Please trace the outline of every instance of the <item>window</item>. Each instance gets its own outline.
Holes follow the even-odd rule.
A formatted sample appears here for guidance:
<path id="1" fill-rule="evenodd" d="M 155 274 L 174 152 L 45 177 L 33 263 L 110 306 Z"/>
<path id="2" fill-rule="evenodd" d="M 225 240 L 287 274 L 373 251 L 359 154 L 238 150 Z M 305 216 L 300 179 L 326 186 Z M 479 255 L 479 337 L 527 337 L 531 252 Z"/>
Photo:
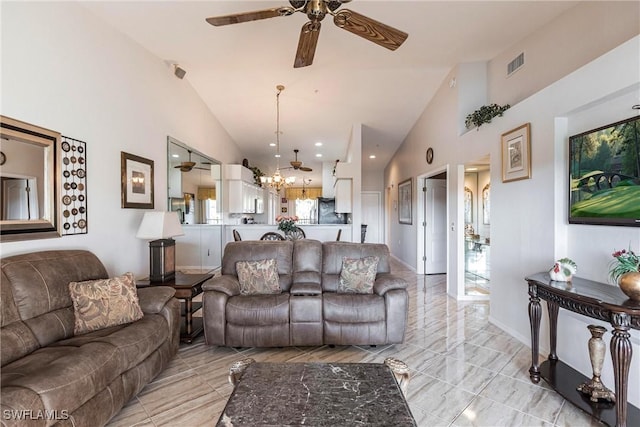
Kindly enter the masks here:
<path id="1" fill-rule="evenodd" d="M 295 199 L 294 203 L 294 215 L 298 216 L 299 219 L 298 224 L 309 224 L 316 223 L 317 219 L 317 199 Z"/>

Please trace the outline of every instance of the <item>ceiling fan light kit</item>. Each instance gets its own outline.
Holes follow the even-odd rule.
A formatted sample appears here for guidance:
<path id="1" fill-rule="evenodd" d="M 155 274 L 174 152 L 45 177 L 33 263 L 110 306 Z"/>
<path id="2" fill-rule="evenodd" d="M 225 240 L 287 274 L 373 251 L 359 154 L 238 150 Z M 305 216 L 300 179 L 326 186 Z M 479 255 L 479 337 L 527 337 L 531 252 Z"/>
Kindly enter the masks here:
<path id="1" fill-rule="evenodd" d="M 334 23 L 337 27 L 391 50 L 396 50 L 408 37 L 407 33 L 348 9 L 341 9 L 337 11 L 343 4 L 352 0 L 289 0 L 290 6 L 234 14 L 207 18 L 206 21 L 213 26 L 221 26 L 271 18 L 291 15 L 297 12 L 304 13 L 310 19 L 302 26 L 294 63 L 294 69 L 311 65 L 313 61 L 321 27 L 321 22 L 327 14 L 332 15 Z"/>

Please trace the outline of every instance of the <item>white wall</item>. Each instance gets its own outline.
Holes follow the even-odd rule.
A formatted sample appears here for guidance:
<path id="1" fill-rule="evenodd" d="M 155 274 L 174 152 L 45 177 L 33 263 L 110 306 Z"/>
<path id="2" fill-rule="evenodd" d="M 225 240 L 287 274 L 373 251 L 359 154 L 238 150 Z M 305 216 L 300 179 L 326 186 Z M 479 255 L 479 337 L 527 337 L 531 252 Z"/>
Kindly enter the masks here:
<path id="1" fill-rule="evenodd" d="M 527 287 L 524 278 L 528 274 L 549 269 L 555 259 L 565 255 L 577 261 L 580 276 L 595 280 L 604 280 L 613 249 L 631 245 L 635 249 L 640 249 L 640 228 L 569 225 L 566 220 L 567 154 L 567 139 L 570 134 L 639 114 L 631 110 L 632 100 L 640 97 L 640 37 L 636 37 L 515 105 L 502 117 L 476 131 L 470 131 L 458 138 L 451 135 L 456 127 L 450 123 L 441 123 L 444 112 L 452 112 L 455 118 L 454 90 L 445 85 L 425 112 L 387 169 L 389 183 L 397 181 L 400 169 L 410 174 L 424 165 L 408 162 L 411 152 L 424 149 L 419 145 L 422 140 L 439 141 L 433 145 L 440 162 L 461 165 L 488 152 L 491 159 L 491 235 L 492 257 L 491 321 L 526 343 L 530 342 Z M 531 122 L 532 163 L 532 179 L 501 183 L 500 135 L 527 122 Z M 561 359 L 587 375 L 592 374 L 586 346 L 589 336 L 586 326 L 594 320 L 560 311 L 558 353 Z M 461 196 L 449 198 L 450 220 L 461 226 L 462 212 Z M 456 275 L 458 269 L 457 242 L 462 241 L 455 236 L 449 268 L 450 275 Z M 545 311 L 541 332 L 542 354 L 548 351 L 548 327 Z M 629 401 L 637 406 L 640 401 L 640 388 L 629 387 Z M 630 378 L 640 378 L 640 358 L 635 357 L 632 363 Z M 602 381 L 613 387 L 612 370 L 608 359 Z M 634 354 L 640 354 L 639 331 L 631 331 Z M 461 172 L 450 176 L 450 187 L 457 188 L 462 176 Z M 415 260 L 415 256 L 403 257 L 405 253 L 391 247 L 407 264 Z M 451 283 L 449 292 L 454 295 L 457 287 Z"/>
<path id="2" fill-rule="evenodd" d="M 96 18 L 79 4 L 71 2 L 3 2 L 1 18 L 1 114 L 54 130 L 87 143 L 87 174 L 88 234 L 45 240 L 5 243 L 0 246 L 3 256 L 36 250 L 76 248 L 90 249 L 104 262 L 110 274 L 115 275 L 130 270 L 140 277 L 148 274 L 148 243 L 134 237 L 145 210 L 120 208 L 120 152 L 124 151 L 153 160 L 155 167 L 155 210 L 166 210 L 167 190 L 167 135 L 171 136 L 224 163 L 239 163 L 243 155 L 189 84 L 188 79 L 178 80 L 167 64 Z"/>
<path id="3" fill-rule="evenodd" d="M 600 56 L 619 44 L 637 35 L 640 27 L 640 1 L 586 1 L 567 11 L 558 18 L 544 26 L 524 40 L 514 41 L 514 45 L 491 60 L 488 65 L 488 100 L 502 105 L 506 103 L 513 105 L 526 98 L 583 65 Z M 510 76 L 506 76 L 507 64 L 524 51 L 525 65 Z"/>

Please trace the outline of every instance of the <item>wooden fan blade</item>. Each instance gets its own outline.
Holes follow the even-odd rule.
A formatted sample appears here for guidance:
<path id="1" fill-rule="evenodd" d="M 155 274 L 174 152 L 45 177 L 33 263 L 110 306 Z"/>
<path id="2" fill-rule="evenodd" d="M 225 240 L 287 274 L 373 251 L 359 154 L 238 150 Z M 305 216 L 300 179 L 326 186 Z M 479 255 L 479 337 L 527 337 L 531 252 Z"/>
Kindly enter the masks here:
<path id="1" fill-rule="evenodd" d="M 302 166 L 298 168 L 300 169 L 299 170 L 306 172 L 310 172 L 314 169 L 307 167 Z"/>
<path id="2" fill-rule="evenodd" d="M 320 22 L 316 21 L 309 21 L 302 26 L 294 64 L 294 68 L 298 68 L 312 65 L 317 43 L 321 26 Z"/>
<path id="3" fill-rule="evenodd" d="M 270 9 L 255 11 L 240 13 L 222 16 L 205 18 L 209 24 L 216 26 L 221 26 L 264 19 L 281 16 L 288 16 L 294 12 L 293 8 L 285 7 L 279 7 Z"/>
<path id="4" fill-rule="evenodd" d="M 375 43 L 390 50 L 396 50 L 407 38 L 409 34 L 350 10 L 346 9 L 342 9 L 334 15 L 334 21 L 335 25 L 352 33 Z"/>

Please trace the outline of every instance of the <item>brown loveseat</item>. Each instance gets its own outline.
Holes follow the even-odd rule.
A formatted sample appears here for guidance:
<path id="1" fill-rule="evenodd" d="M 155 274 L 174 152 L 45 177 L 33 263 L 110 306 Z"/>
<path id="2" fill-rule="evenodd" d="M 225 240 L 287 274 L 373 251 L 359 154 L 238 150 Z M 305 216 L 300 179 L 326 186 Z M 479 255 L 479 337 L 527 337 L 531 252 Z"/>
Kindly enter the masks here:
<path id="1" fill-rule="evenodd" d="M 312 346 L 327 344 L 342 345 L 379 345 L 403 342 L 407 319 L 408 298 L 406 281 L 390 272 L 388 247 L 383 244 L 336 242 L 320 242 L 315 240 L 304 239 L 292 241 L 251 241 L 231 242 L 225 247 L 221 275 L 212 279 L 203 285 L 203 315 L 206 344 L 237 347 Z M 237 261 L 255 261 L 276 258 L 280 285 L 283 291 L 279 294 L 241 295 L 236 265 Z M 360 258 L 376 256 L 379 260 L 372 294 L 337 293 L 343 257 Z"/>
<path id="2" fill-rule="evenodd" d="M 93 253 L 81 250 L 59 250 L 38 252 L 2 258 L 0 327 L 1 355 L 1 393 L 2 425 L 51 425 L 98 426 L 106 424 L 116 413 L 152 379 L 165 368 L 177 351 L 179 342 L 180 304 L 173 296 L 175 292 L 171 287 L 158 287 L 138 289 L 138 298 L 144 316 L 138 321 L 74 336 L 74 311 L 68 287 L 69 282 L 108 278 L 105 268 Z"/>

